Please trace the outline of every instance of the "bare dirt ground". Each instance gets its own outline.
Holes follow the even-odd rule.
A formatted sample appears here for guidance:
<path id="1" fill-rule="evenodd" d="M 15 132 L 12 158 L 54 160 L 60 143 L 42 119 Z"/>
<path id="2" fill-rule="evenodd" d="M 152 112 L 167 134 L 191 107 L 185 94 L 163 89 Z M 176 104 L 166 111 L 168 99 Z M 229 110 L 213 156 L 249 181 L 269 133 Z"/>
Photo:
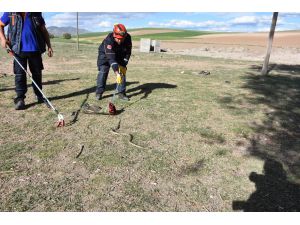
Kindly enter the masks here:
<path id="1" fill-rule="evenodd" d="M 268 33 L 238 33 L 234 34 L 204 35 L 182 40 L 161 41 L 161 48 L 167 50 L 167 53 L 174 54 L 204 56 L 218 58 L 232 59 L 256 61 L 263 61 L 265 56 L 268 42 Z M 295 64 L 299 64 L 300 60 L 300 32 L 277 32 L 274 37 L 272 51 L 270 59 L 270 63 Z M 138 47 L 138 43 L 134 43 L 134 46 Z"/>

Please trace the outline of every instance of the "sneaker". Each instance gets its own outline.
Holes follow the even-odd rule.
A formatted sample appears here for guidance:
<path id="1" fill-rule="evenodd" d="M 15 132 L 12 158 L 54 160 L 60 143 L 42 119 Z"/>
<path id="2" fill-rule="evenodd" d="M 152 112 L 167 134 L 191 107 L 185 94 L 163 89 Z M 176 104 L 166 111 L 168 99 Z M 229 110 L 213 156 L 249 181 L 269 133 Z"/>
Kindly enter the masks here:
<path id="1" fill-rule="evenodd" d="M 18 99 L 16 99 L 15 102 L 15 110 L 21 110 L 25 109 L 25 103 L 24 99 L 20 98 Z"/>
<path id="2" fill-rule="evenodd" d="M 129 101 L 129 99 L 126 95 L 125 93 L 119 93 L 118 95 L 119 99 L 126 101 Z"/>
<path id="3" fill-rule="evenodd" d="M 101 100 L 102 98 L 102 94 L 96 94 L 96 100 Z"/>

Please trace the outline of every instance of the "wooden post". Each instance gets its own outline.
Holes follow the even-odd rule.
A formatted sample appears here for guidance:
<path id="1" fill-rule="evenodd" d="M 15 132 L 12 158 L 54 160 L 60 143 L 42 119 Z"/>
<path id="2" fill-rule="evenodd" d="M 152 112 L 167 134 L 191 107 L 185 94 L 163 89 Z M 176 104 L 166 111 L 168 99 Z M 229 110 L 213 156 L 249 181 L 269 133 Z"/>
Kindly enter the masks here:
<path id="1" fill-rule="evenodd" d="M 268 71 L 268 66 L 271 52 L 273 39 L 275 31 L 276 24 L 278 15 L 278 12 L 274 12 L 273 15 L 272 22 L 269 35 L 267 51 L 263 66 L 261 73 L 263 75 L 267 75 Z"/>
<path id="2" fill-rule="evenodd" d="M 79 31 L 78 18 L 78 11 L 77 13 L 77 51 L 79 51 Z"/>

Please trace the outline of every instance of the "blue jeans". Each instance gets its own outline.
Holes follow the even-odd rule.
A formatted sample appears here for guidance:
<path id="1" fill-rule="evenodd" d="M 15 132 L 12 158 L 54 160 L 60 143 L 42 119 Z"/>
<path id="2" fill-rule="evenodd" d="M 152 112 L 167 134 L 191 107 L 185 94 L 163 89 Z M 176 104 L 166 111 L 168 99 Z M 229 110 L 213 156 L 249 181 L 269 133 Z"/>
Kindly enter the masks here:
<path id="1" fill-rule="evenodd" d="M 32 78 L 36 83 L 41 90 L 42 88 L 42 74 L 43 66 L 41 54 L 34 54 L 30 55 L 26 55 L 28 56 L 22 55 L 23 56 L 17 55 L 15 55 L 16 58 L 24 68 L 26 71 L 27 69 L 27 63 L 28 63 Z M 15 60 L 14 59 L 13 71 L 14 69 L 15 79 L 15 89 L 17 96 L 17 98 L 22 98 L 22 99 L 26 98 L 27 86 L 27 77 L 25 72 Z M 35 95 L 39 98 L 43 96 L 42 95 L 39 91 L 34 84 L 32 84 Z"/>
<path id="2" fill-rule="evenodd" d="M 105 91 L 106 83 L 110 67 L 109 65 L 101 65 L 100 67 L 99 65 L 99 70 L 97 78 L 97 83 L 96 94 L 101 94 Z M 116 91 L 119 93 L 125 93 L 126 89 L 126 75 L 125 77 L 124 75 L 122 84 L 118 85 Z"/>

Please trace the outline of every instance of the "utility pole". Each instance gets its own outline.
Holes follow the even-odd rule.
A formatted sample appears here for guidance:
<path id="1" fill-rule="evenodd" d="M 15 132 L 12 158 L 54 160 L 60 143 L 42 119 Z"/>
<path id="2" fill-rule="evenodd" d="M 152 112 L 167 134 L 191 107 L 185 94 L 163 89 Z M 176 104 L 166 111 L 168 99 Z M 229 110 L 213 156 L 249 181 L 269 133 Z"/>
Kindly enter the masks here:
<path id="1" fill-rule="evenodd" d="M 78 15 L 78 11 L 77 13 L 77 51 L 79 51 L 79 23 L 78 20 L 79 22 Z"/>
<path id="2" fill-rule="evenodd" d="M 272 22 L 269 35 L 267 51 L 265 59 L 261 73 L 263 75 L 267 75 L 268 71 L 268 68 L 269 60 L 271 52 L 273 39 L 275 31 L 276 24 L 278 16 L 278 12 L 273 12 L 273 15 Z"/>

